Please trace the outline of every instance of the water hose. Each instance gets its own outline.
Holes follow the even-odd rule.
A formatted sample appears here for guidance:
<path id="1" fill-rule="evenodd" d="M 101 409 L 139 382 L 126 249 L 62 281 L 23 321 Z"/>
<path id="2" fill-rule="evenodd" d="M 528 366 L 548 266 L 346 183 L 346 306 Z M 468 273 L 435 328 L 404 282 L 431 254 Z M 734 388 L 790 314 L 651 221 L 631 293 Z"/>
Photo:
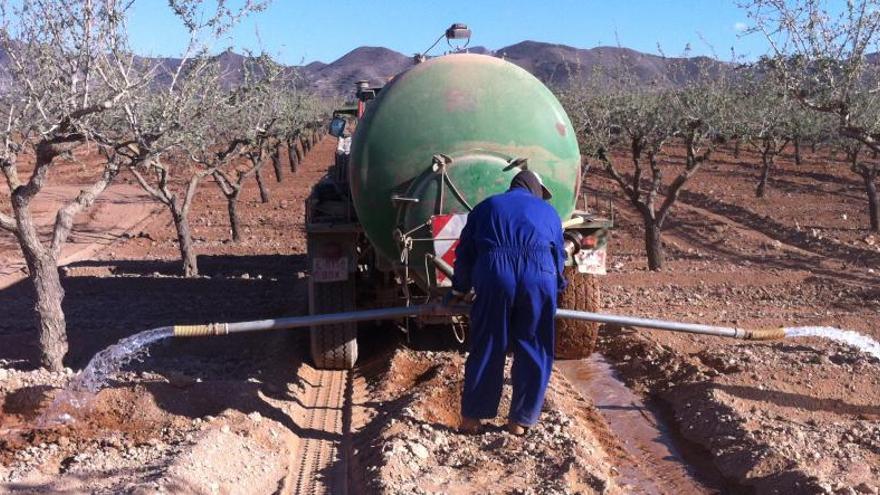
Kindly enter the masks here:
<path id="1" fill-rule="evenodd" d="M 430 304 L 405 307 L 386 308 L 327 314 L 301 316 L 231 323 L 214 323 L 202 325 L 178 325 L 173 327 L 173 336 L 178 337 L 196 337 L 226 335 L 238 333 L 299 328 L 351 322 L 389 320 L 415 316 L 446 316 L 466 314 L 468 310 L 467 306 L 448 307 L 440 304 Z M 784 328 L 749 329 L 706 325 L 592 312 L 557 309 L 556 318 L 581 320 L 601 323 L 716 336 L 748 340 L 773 340 L 785 338 Z"/>
<path id="2" fill-rule="evenodd" d="M 387 308 L 348 312 L 290 317 L 230 323 L 213 323 L 201 325 L 182 325 L 174 326 L 173 336 L 178 337 L 194 337 L 211 336 L 270 330 L 290 329 L 343 323 L 376 320 L 392 320 L 412 316 L 461 314 L 459 312 L 452 313 L 448 308 L 441 305 L 420 305 L 416 306 Z"/>
<path id="3" fill-rule="evenodd" d="M 556 313 L 556 318 L 572 319 L 625 326 L 629 326 L 671 331 L 726 337 L 747 340 L 776 340 L 786 337 L 784 328 L 747 329 L 735 327 L 727 327 L 698 324 L 616 315 L 611 314 L 558 309 Z"/>

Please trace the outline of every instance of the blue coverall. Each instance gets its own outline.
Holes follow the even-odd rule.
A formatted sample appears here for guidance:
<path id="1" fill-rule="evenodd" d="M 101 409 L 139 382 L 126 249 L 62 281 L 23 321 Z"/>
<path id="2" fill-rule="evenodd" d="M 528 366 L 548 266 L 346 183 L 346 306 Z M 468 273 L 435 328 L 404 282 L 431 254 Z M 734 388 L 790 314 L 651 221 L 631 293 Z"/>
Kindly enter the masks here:
<path id="1" fill-rule="evenodd" d="M 470 212 L 456 251 L 453 289 L 464 294 L 473 287 L 477 296 L 470 312 L 471 334 L 471 348 L 466 362 L 461 411 L 463 416 L 476 419 L 488 419 L 496 416 L 501 396 L 506 352 L 512 349 L 513 361 L 511 376 L 513 392 L 509 420 L 525 426 L 535 425 L 540 414 L 553 363 L 555 336 L 554 316 L 557 305 L 557 294 L 566 284 L 562 271 L 565 259 L 560 218 L 552 206 L 523 188 L 513 188 L 507 192 L 487 198 Z"/>

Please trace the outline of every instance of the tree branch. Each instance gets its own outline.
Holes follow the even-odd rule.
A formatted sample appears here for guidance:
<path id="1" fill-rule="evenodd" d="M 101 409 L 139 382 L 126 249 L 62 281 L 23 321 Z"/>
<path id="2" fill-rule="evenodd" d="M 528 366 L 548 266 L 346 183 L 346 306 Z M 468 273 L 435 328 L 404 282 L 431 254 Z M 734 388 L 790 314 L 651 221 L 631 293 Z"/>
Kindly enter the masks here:
<path id="1" fill-rule="evenodd" d="M 14 218 L 8 216 L 0 212 L 0 229 L 2 229 L 15 234 L 18 230 L 18 226 Z"/>
<path id="2" fill-rule="evenodd" d="M 13 157 L 10 159 L 3 159 L 0 163 L 0 167 L 6 179 L 10 192 L 21 186 L 16 164 Z"/>
<path id="3" fill-rule="evenodd" d="M 614 166 L 610 159 L 603 155 L 600 158 L 604 165 L 606 170 L 624 191 L 632 203 L 638 203 L 639 197 L 638 191 L 633 188 Z"/>
<path id="4" fill-rule="evenodd" d="M 856 126 L 844 126 L 839 129 L 839 132 L 842 136 L 857 140 L 865 145 L 875 152 L 880 152 L 880 142 L 864 129 Z"/>
<path id="5" fill-rule="evenodd" d="M 232 196 L 235 192 L 233 185 L 233 181 L 222 171 L 218 169 L 212 170 L 212 174 L 222 193 L 227 197 Z"/>
<path id="6" fill-rule="evenodd" d="M 82 136 L 78 135 L 71 135 L 49 140 L 43 140 L 36 145 L 36 161 L 33 172 L 27 184 L 18 188 L 15 192 L 26 202 L 33 198 L 43 187 L 50 166 L 58 155 L 71 151 L 83 143 Z"/>
<path id="7" fill-rule="evenodd" d="M 200 180 L 206 176 L 206 172 L 201 172 L 194 174 L 190 177 L 185 194 L 182 209 L 182 213 L 184 217 L 188 216 L 190 207 L 195 196 Z"/>
<path id="8" fill-rule="evenodd" d="M 658 228 L 662 226 L 672 206 L 677 199 L 680 192 L 684 185 L 698 170 L 700 166 L 708 157 L 708 153 L 703 153 L 700 160 L 695 159 L 698 157 L 693 157 L 690 164 L 679 174 L 670 186 L 668 190 L 665 198 L 658 211 L 657 217 L 657 222 Z"/>
<path id="9" fill-rule="evenodd" d="M 97 197 L 107 188 L 119 172 L 119 168 L 117 164 L 113 162 L 108 162 L 104 169 L 101 178 L 91 186 L 89 188 L 81 190 L 77 197 L 57 212 L 50 249 L 52 255 L 56 260 L 72 229 L 75 216 L 84 209 L 92 205 Z"/>
<path id="10" fill-rule="evenodd" d="M 149 194 L 165 205 L 169 205 L 169 199 L 159 190 L 151 186 L 143 175 L 137 170 L 135 165 L 128 166 L 128 168 L 140 186 Z"/>

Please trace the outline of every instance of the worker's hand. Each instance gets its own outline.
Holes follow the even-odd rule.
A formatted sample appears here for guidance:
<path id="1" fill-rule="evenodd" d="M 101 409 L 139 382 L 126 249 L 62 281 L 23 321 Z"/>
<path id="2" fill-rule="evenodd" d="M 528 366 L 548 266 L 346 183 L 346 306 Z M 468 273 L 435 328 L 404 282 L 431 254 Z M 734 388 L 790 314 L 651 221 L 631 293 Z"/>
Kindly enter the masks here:
<path id="1" fill-rule="evenodd" d="M 445 294 L 442 301 L 442 305 L 449 307 L 461 305 L 468 304 L 474 300 L 473 291 L 466 293 L 460 292 L 455 290 L 451 290 Z"/>

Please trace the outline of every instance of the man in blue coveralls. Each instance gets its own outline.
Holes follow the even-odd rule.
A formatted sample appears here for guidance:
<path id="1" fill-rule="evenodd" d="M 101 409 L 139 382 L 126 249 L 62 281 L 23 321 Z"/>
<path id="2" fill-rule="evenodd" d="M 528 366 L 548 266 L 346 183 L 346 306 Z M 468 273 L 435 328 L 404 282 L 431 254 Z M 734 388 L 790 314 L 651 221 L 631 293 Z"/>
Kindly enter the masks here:
<path id="1" fill-rule="evenodd" d="M 554 355 L 555 331 L 554 318 L 558 294 L 566 285 L 562 272 L 565 259 L 561 221 L 555 209 L 545 201 L 552 196 L 537 174 L 530 171 L 521 171 L 513 179 L 507 192 L 490 197 L 478 204 L 469 214 L 457 248 L 451 302 L 461 301 L 473 288 L 475 296 L 470 315 L 471 331 L 471 349 L 466 361 L 461 410 L 462 418 L 461 431 L 472 434 L 479 431 L 482 419 L 495 418 L 501 398 L 506 352 L 512 350 L 512 398 L 508 419 L 508 430 L 519 436 L 538 421 L 551 371 Z"/>

